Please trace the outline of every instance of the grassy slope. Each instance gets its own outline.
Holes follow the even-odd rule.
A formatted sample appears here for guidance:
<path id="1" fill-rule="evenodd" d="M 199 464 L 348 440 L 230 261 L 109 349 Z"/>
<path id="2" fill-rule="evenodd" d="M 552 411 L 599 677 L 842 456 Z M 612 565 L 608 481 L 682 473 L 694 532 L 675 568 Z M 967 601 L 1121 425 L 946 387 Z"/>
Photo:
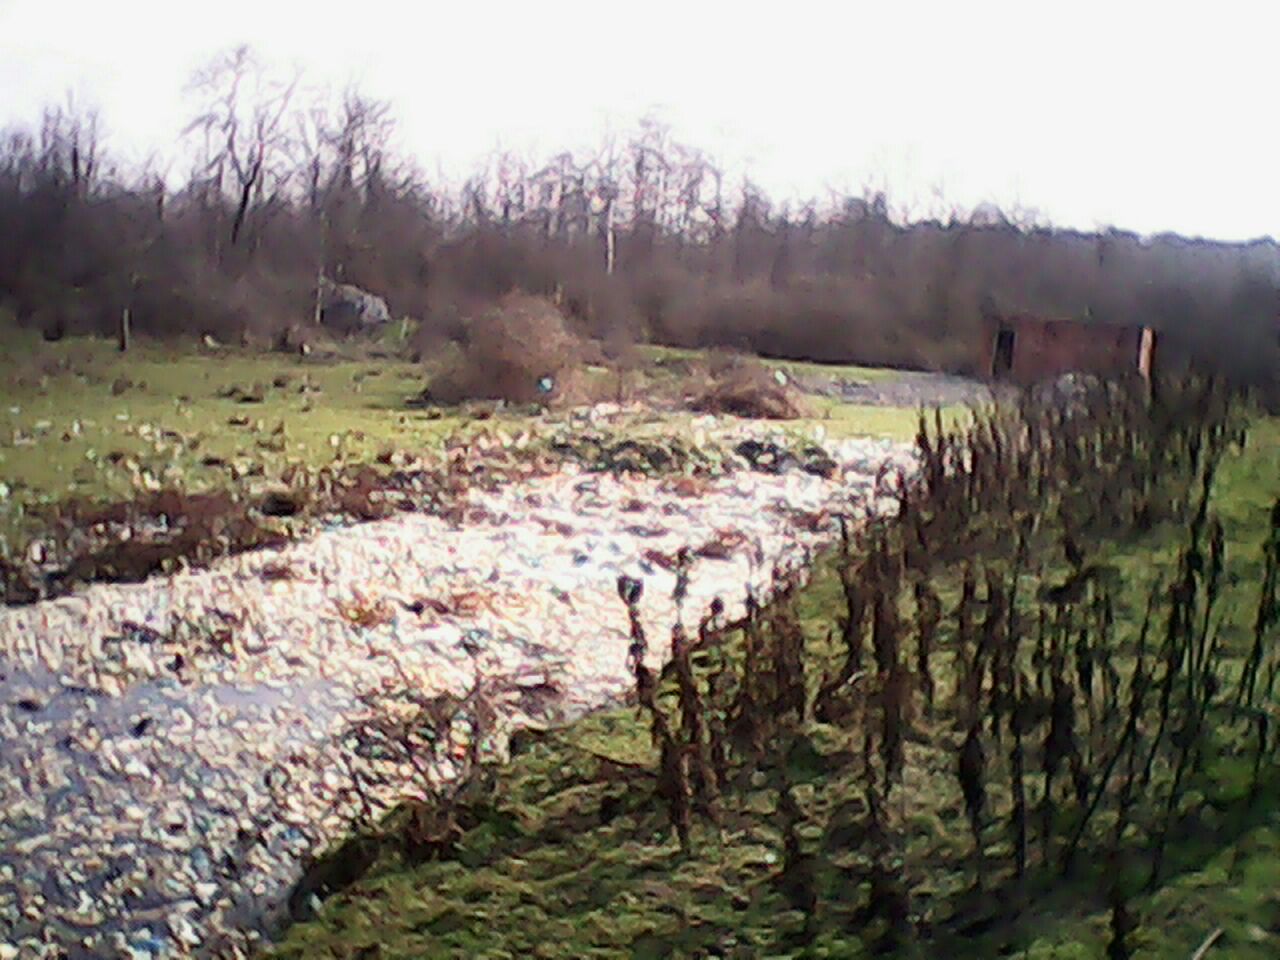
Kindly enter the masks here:
<path id="1" fill-rule="evenodd" d="M 693 858 L 681 859 L 647 772 L 656 765 L 646 723 L 629 709 L 595 715 L 535 743 L 504 770 L 497 804 L 467 836 L 458 861 L 409 865 L 389 851 L 368 877 L 326 903 L 316 920 L 294 927 L 278 950 L 279 957 L 433 957 L 864 956 L 856 931 L 828 923 L 809 954 L 787 947 L 802 922 L 770 882 L 783 853 L 771 793 L 767 786 L 738 798 L 721 831 L 696 823 Z M 1263 802 L 1262 810 L 1225 824 L 1209 844 L 1184 843 L 1170 851 L 1171 876 L 1160 889 L 1133 901 L 1142 926 L 1136 941 L 1140 958 L 1187 957 L 1213 928 L 1226 928 L 1214 955 L 1260 959 L 1280 954 L 1280 820 Z M 1240 649 L 1255 590 L 1259 540 L 1280 476 L 1280 422 L 1259 423 L 1248 451 L 1225 462 L 1215 506 L 1235 547 L 1229 567 L 1235 578 L 1224 602 L 1237 625 L 1226 638 Z M 1088 866 L 1074 884 L 1040 898 L 1013 935 L 1021 956 L 1040 958 L 1102 957 L 1108 937 L 1106 912 L 1095 898 L 1104 878 Z M 964 851 L 969 843 L 950 755 L 933 755 L 919 762 L 913 789 L 944 798 L 941 814 L 922 812 L 912 831 L 911 847 L 924 859 L 930 850 Z M 1130 643 L 1150 583 L 1173 562 L 1177 548 L 1166 531 L 1138 543 L 1109 549 L 1104 559 L 1118 567 L 1128 588 L 1120 597 L 1118 642 Z M 839 585 L 829 569 L 821 567 L 799 601 L 811 653 L 822 656 Z M 1238 766 L 1229 761 L 1214 768 L 1202 791 L 1225 806 L 1245 790 Z M 815 783 L 814 803 L 835 805 L 855 784 L 838 773 L 827 778 L 820 765 L 810 773 Z M 946 944 L 949 955 L 977 960 L 1001 949 L 993 939 Z M 927 883 L 943 896 L 963 881 L 941 872 Z M 832 902 L 859 897 L 835 885 L 825 891 Z"/>

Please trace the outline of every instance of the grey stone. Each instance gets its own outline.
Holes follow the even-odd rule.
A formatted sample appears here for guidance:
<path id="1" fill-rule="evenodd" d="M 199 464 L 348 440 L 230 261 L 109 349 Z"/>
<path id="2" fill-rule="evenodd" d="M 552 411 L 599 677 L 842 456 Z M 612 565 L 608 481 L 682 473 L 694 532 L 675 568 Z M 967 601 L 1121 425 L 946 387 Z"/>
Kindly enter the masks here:
<path id="1" fill-rule="evenodd" d="M 382 298 L 350 284 L 336 284 L 326 279 L 321 282 L 321 317 L 324 324 L 331 328 L 345 332 L 351 332 L 379 327 L 390 322 L 391 318 L 387 304 Z"/>

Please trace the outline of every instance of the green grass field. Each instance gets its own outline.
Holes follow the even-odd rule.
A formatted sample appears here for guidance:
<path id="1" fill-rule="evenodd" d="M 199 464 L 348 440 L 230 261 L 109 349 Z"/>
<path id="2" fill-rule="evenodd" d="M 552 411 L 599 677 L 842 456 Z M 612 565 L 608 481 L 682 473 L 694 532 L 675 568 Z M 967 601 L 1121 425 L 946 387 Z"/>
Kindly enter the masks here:
<path id="1" fill-rule="evenodd" d="M 8 491 L 3 503 L 12 534 L 26 509 L 70 497 L 115 500 L 164 485 L 199 491 L 230 486 L 258 465 L 270 476 L 293 462 L 316 466 L 341 458 L 351 461 L 371 460 L 386 447 L 415 448 L 433 445 L 462 422 L 455 418 L 430 419 L 424 411 L 408 409 L 404 399 L 421 389 L 421 371 L 408 364 L 380 362 L 305 363 L 291 358 L 233 352 L 205 356 L 192 347 L 140 344 L 123 356 L 107 340 L 77 339 L 12 351 L 0 370 L 0 474 Z M 235 388 L 261 398 L 261 402 L 241 402 L 228 394 Z"/>
<path id="2" fill-rule="evenodd" d="M 13 544 L 38 530 L 29 513 L 68 498 L 120 500 L 149 489 L 174 487 L 193 492 L 234 487 L 247 476 L 270 481 L 291 465 L 369 464 L 387 450 L 418 452 L 439 448 L 447 436 L 473 429 L 536 430 L 563 416 L 535 417 L 526 412 L 501 411 L 481 423 L 456 408 L 416 409 L 406 403 L 426 382 L 432 366 L 385 359 L 314 360 L 228 348 L 210 351 L 193 342 L 165 344 L 140 340 L 123 356 L 110 339 L 75 338 L 47 344 L 31 331 L 4 330 L 6 352 L 0 366 L 0 537 Z M 842 404 L 828 398 L 814 398 L 814 418 L 778 423 L 780 432 L 811 437 L 816 427 L 829 437 L 871 436 L 908 439 L 916 429 L 913 410 Z M 642 433 L 683 432 L 694 417 L 677 412 L 638 420 L 621 428 Z M 822 368 L 823 372 L 858 379 L 892 374 L 855 368 Z M 635 375 L 641 389 L 664 374 L 651 366 Z M 653 347 L 645 359 L 686 354 Z"/>
<path id="3" fill-rule="evenodd" d="M 773 369 L 779 369 L 790 376 L 804 375 L 823 377 L 838 377 L 866 383 L 889 380 L 898 375 L 897 371 L 881 368 L 852 365 L 838 365 L 765 358 L 761 362 Z M 639 351 L 646 360 L 664 363 L 674 361 L 687 361 L 696 360 L 705 356 L 705 352 L 692 349 L 662 346 L 642 346 Z"/>

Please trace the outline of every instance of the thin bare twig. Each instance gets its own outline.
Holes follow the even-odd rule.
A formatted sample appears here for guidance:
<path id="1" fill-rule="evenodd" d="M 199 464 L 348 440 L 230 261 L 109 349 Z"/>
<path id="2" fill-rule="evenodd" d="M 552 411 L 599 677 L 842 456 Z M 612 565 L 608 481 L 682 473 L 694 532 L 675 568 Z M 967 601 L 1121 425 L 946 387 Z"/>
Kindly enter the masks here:
<path id="1" fill-rule="evenodd" d="M 1218 927 L 1207 936 L 1196 951 L 1192 956 L 1191 960 L 1204 960 L 1208 953 L 1216 943 L 1224 934 L 1224 928 Z"/>

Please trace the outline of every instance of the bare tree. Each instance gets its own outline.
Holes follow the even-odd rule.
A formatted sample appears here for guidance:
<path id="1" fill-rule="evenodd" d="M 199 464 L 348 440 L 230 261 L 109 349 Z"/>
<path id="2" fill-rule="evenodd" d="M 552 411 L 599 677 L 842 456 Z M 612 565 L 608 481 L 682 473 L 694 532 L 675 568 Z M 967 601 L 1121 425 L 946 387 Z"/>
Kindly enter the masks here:
<path id="1" fill-rule="evenodd" d="M 189 87 L 203 99 L 201 110 L 186 128 L 185 135 L 198 134 L 203 138 L 204 169 L 218 192 L 230 188 L 235 206 L 229 233 L 230 245 L 237 245 L 254 204 L 262 204 L 266 195 L 284 188 L 293 173 L 290 162 L 291 134 L 286 118 L 299 77 L 283 80 L 271 77 L 247 46 L 242 45 L 220 55 L 195 74 Z"/>
<path id="2" fill-rule="evenodd" d="M 606 275 L 613 276 L 616 266 L 616 212 L 621 192 L 622 168 L 614 139 L 609 137 L 590 163 L 591 199 L 591 209 L 596 221 L 596 232 L 601 241 Z"/>
<path id="3" fill-rule="evenodd" d="M 99 116 L 96 109 L 80 109 L 72 96 L 68 95 L 65 106 L 50 107 L 43 112 L 40 136 L 40 153 L 45 171 L 53 182 L 66 185 L 74 195 L 82 199 L 92 191 L 99 171 L 99 149 L 100 131 Z"/>

